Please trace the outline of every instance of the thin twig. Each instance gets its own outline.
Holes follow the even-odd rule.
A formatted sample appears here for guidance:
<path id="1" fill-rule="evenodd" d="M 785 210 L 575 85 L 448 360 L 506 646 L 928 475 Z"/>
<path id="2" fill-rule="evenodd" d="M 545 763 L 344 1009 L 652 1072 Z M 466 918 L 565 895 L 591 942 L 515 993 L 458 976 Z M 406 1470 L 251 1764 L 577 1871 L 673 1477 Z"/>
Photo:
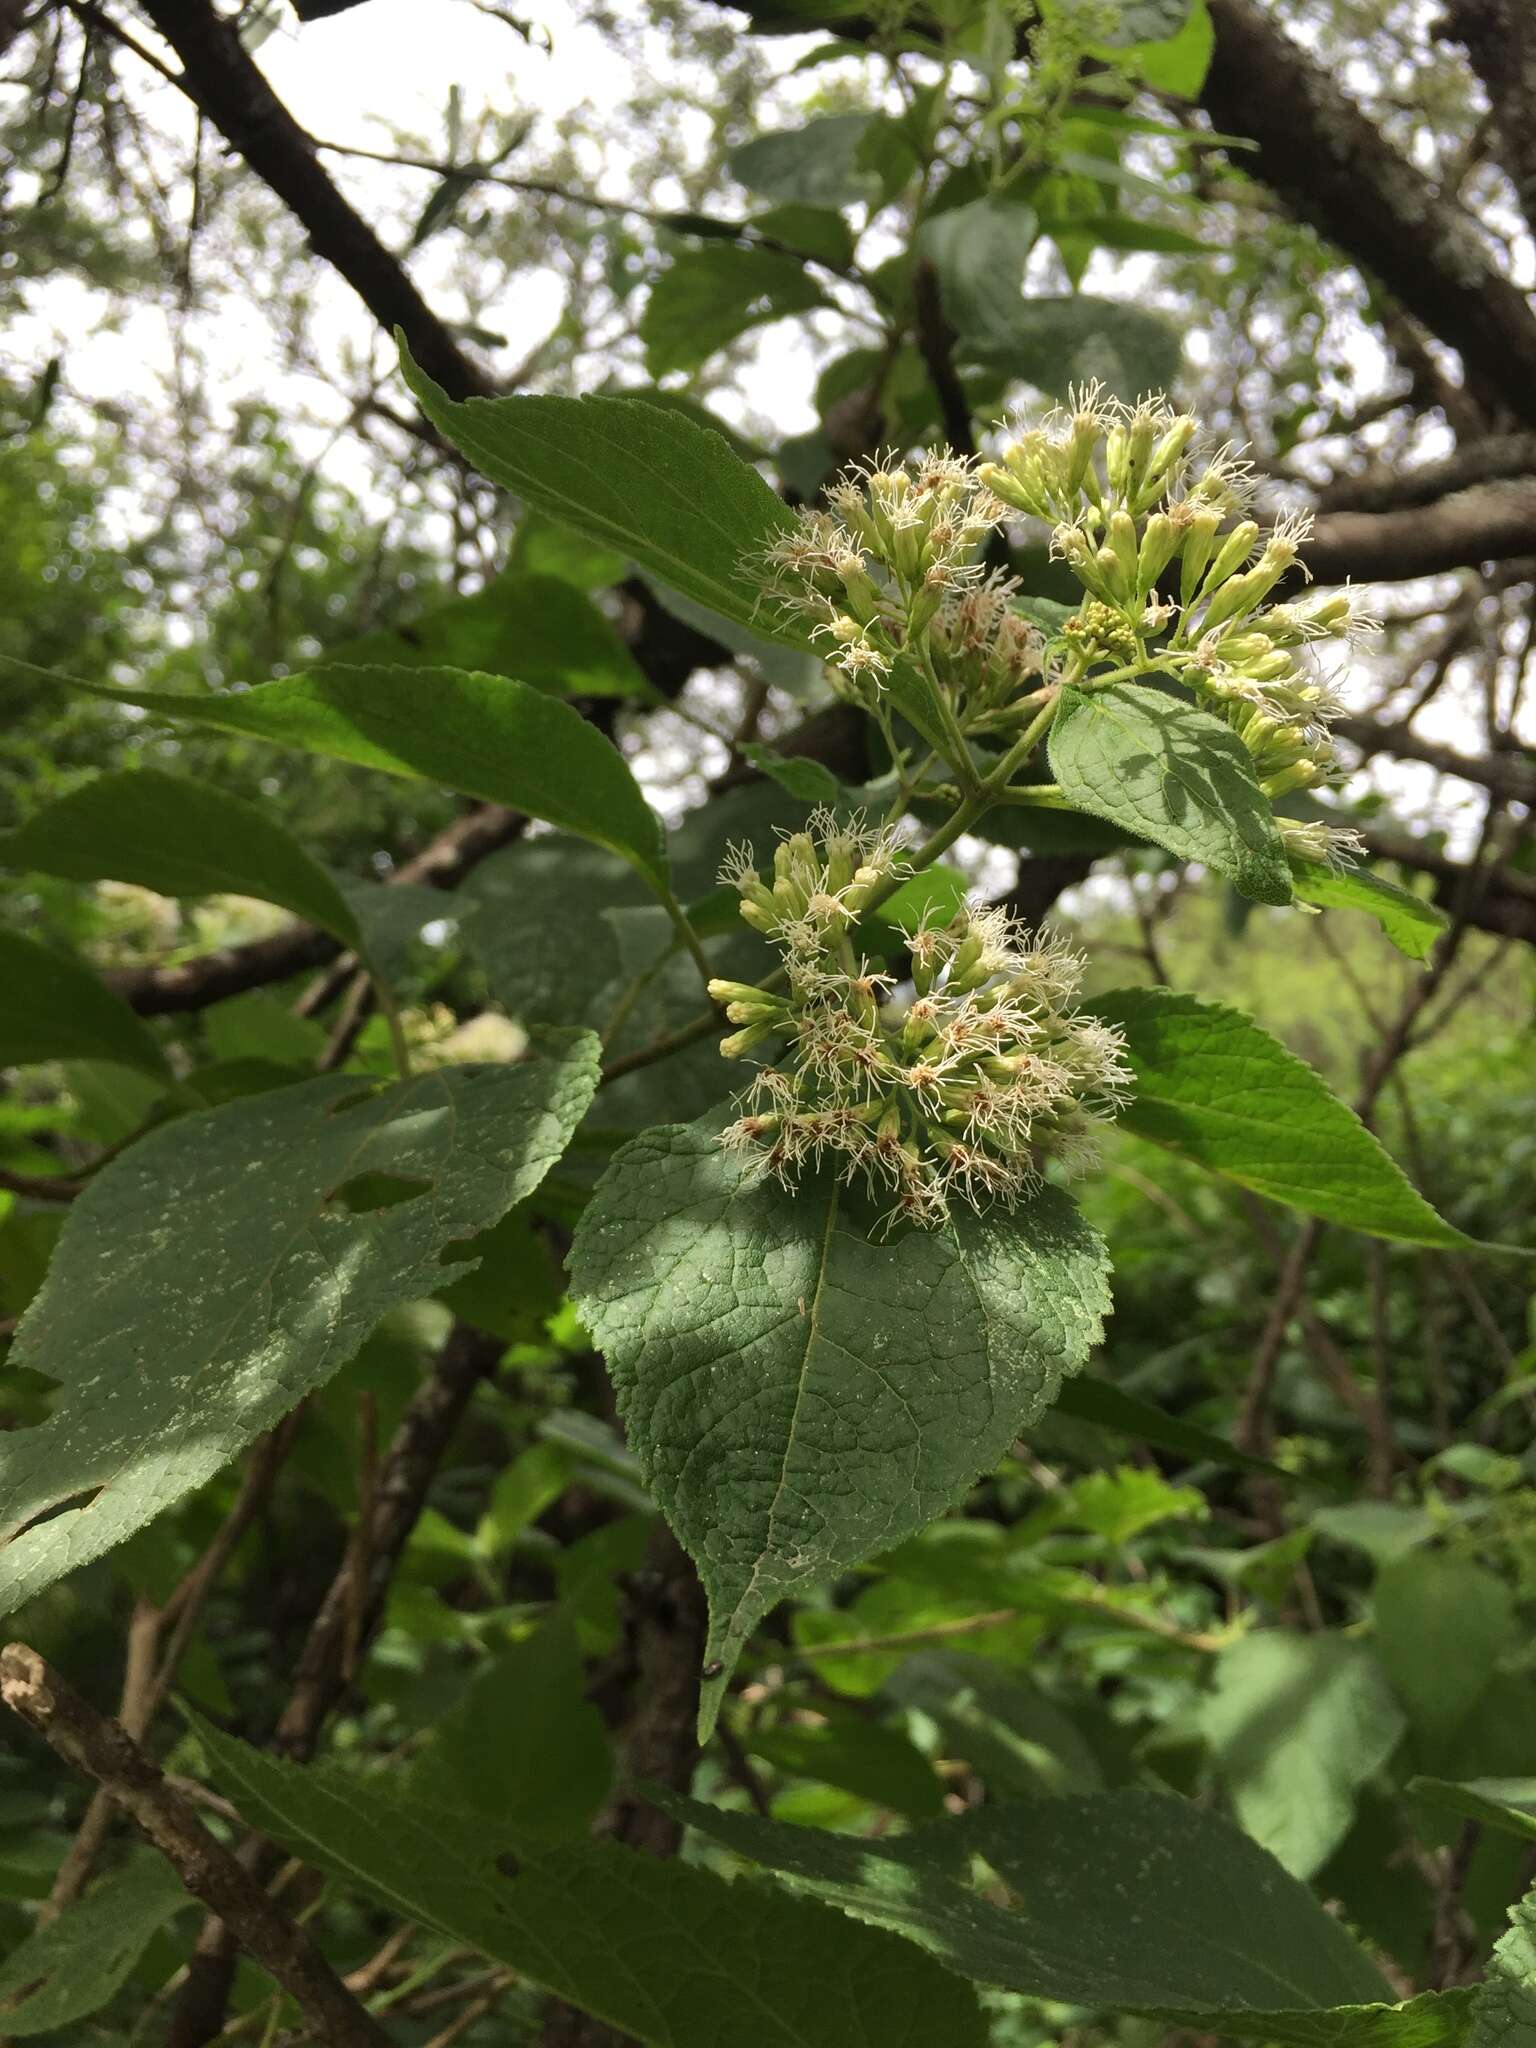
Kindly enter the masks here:
<path id="1" fill-rule="evenodd" d="M 343 1681 L 350 1686 L 359 1668 L 367 1616 L 367 1595 L 375 1495 L 378 1472 L 378 1424 L 377 1397 L 366 1389 L 359 1397 L 359 1423 L 360 1445 L 357 1513 L 347 1564 L 347 1606 L 341 1666 Z"/>
<path id="2" fill-rule="evenodd" d="M 228 1560 L 268 1496 L 285 1459 L 303 1412 L 301 1405 L 258 1442 L 228 1516 L 201 1556 L 158 1611 L 146 1602 L 139 1602 L 130 1625 L 119 1717 L 129 1736 L 141 1742 L 147 1735 L 165 1699 L 202 1610 Z M 57 1915 L 83 1891 L 106 1840 L 112 1815 L 112 1802 L 105 1791 L 99 1788 L 88 1806 L 50 1894 L 45 1916 Z"/>
<path id="3" fill-rule="evenodd" d="M 83 1190 L 84 1183 L 64 1177 L 33 1176 L 0 1169 L 0 1192 L 8 1192 L 26 1199 L 54 1203 L 67 1203 L 73 1201 Z"/>
<path id="4" fill-rule="evenodd" d="M 0 1698 L 35 1729 L 69 1767 L 96 1781 L 170 1863 L 189 1892 L 219 1914 L 239 1945 L 292 1996 L 311 2028 L 331 2048 L 388 2048 L 388 2036 L 346 1989 L 320 1951 L 204 1826 L 189 1804 L 167 1784 L 160 1770 L 118 1723 L 101 1716 L 32 1649 L 14 1643 L 0 1652 Z"/>
<path id="5" fill-rule="evenodd" d="M 466 1324 L 455 1324 L 431 1371 L 408 1405 L 383 1462 L 375 1489 L 359 1651 L 380 1620 L 395 1568 L 425 1503 L 429 1484 L 476 1388 L 501 1356 L 500 1341 Z M 288 1757 L 301 1761 L 312 1755 L 327 1716 L 346 1692 L 345 1658 L 349 1615 L 355 1610 L 351 1545 L 309 1629 L 273 1742 Z M 228 1929 L 211 1916 L 202 1928 L 171 2018 L 166 2048 L 201 2048 L 221 2031 L 234 1973 L 235 1945 Z M 260 1880 L 272 1871 L 274 1855 L 259 1837 L 251 1836 L 240 1846 L 241 1863 Z"/>

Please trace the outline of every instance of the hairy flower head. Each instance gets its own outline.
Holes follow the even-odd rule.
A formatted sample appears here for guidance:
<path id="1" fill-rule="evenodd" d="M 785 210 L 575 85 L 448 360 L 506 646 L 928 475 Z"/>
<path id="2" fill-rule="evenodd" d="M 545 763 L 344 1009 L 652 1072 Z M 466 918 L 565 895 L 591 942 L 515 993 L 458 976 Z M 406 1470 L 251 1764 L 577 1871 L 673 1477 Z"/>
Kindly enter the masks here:
<path id="1" fill-rule="evenodd" d="M 743 914 L 785 951 L 788 989 L 784 995 L 721 980 L 710 988 L 739 1029 L 721 1045 L 728 1057 L 773 1053 L 737 1101 L 738 1115 L 721 1140 L 788 1186 L 808 1167 L 825 1165 L 889 1202 L 888 1219 L 934 1228 L 954 1206 L 1012 1205 L 1035 1184 L 1044 1154 L 1085 1157 L 1085 1133 L 1123 1101 L 1130 1079 L 1117 1032 L 1074 1008 L 1083 962 L 1055 938 L 1026 930 L 1000 908 L 962 908 L 947 924 L 917 924 L 907 935 L 914 993 L 904 1007 L 890 1003 L 892 980 L 856 952 L 850 918 L 877 887 L 898 875 L 900 857 L 889 841 L 821 812 L 776 850 L 772 887 L 743 854 L 732 855 L 724 874 L 742 893 Z"/>

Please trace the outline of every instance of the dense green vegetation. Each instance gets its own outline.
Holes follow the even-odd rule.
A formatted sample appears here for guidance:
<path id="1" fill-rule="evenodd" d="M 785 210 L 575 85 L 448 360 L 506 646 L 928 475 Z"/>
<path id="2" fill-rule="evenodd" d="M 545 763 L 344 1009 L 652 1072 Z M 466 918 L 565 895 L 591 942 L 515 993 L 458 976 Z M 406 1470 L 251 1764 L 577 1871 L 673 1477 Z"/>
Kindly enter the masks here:
<path id="1" fill-rule="evenodd" d="M 1133 2048 L 1198 2039 L 1364 2048 L 1536 2045 L 1536 1324 L 1532 663 L 1536 30 L 1508 0 L 1466 0 L 1437 28 L 1414 0 L 955 0 L 864 15 L 812 0 L 518 15 L 482 0 L 441 7 L 441 48 L 395 0 L 217 9 L 206 0 L 0 7 L 0 309 L 0 1606 L 0 2038 L 78 2044 L 606 2048 Z M 448 67 L 442 122 L 421 133 L 417 81 Z"/>

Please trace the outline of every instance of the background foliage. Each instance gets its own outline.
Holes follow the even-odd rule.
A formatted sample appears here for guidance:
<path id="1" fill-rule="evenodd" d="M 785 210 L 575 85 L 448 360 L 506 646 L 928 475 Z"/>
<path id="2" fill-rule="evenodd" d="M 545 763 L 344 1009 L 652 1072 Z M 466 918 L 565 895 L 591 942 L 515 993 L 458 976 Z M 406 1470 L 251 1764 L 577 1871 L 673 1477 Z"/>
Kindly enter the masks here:
<path id="1" fill-rule="evenodd" d="M 1525 1264 L 1485 1246 L 1536 1247 L 1530 672 L 1536 545 L 1536 28 L 1512 0 L 1178 0 L 857 10 L 805 0 L 523 11 L 467 0 L 431 10 L 464 47 L 436 127 L 414 133 L 388 93 L 343 135 L 308 110 L 367 44 L 407 73 L 437 30 L 390 0 L 217 10 L 202 0 L 0 2 L 0 308 L 0 1069 L 0 1581 L 15 1631 L 85 1697 L 0 1749 L 0 2034 L 65 2042 L 795 2043 L 1493 2042 L 1536 2040 L 1529 1890 L 1536 1875 L 1536 1347 Z M 640 1139 L 622 1218 L 594 1185 L 627 1140 L 710 1113 L 730 1089 L 674 919 L 688 905 L 714 972 L 755 980 L 769 957 L 714 889 L 720 856 L 887 772 L 884 744 L 759 598 L 744 560 L 847 460 L 941 440 L 965 451 L 1095 375 L 1128 399 L 1155 385 L 1252 449 L 1267 509 L 1316 511 L 1303 562 L 1322 585 L 1365 584 L 1385 626 L 1341 677 L 1346 781 L 1281 808 L 1361 830 L 1380 917 L 1253 903 L 1222 878 L 1221 837 L 1172 845 L 1113 765 L 1077 756 L 1089 816 L 999 809 L 946 853 L 931 885 L 1069 932 L 1110 1015 L 1158 1024 L 1135 1105 L 1076 1197 L 1114 1256 L 1103 1339 L 1081 1242 L 1034 1217 L 1046 1312 L 1007 1276 L 1029 1427 L 979 1454 L 944 1409 L 917 1416 L 922 1508 L 889 1503 L 876 1457 L 827 1571 L 781 1557 L 712 1643 L 691 1552 L 744 1508 L 627 1443 L 614 1398 L 657 1369 L 631 1341 L 624 1262 L 658 1270 L 659 1188 L 701 1141 Z M 240 1856 L 211 1915 L 94 1789 L 107 1714 L 165 1769 L 152 1796 Z M 1157 1141 L 1209 1086 L 1208 1004 L 1242 1011 L 1224 1056 L 1272 1101 L 1257 1153 Z M 728 1299 L 703 1230 L 675 1282 L 673 1371 L 702 1340 L 751 1373 L 755 1273 Z M 1007 560 L 1048 631 L 1081 593 L 1027 525 Z M 890 1295 L 913 1360 L 955 1338 Z M 1407 1186 L 1315 1084 L 1317 1075 L 1376 1132 Z M 7 1656 L 7 1698 L 36 1701 L 34 1668 Z M 866 941 L 902 967 L 890 917 Z"/>

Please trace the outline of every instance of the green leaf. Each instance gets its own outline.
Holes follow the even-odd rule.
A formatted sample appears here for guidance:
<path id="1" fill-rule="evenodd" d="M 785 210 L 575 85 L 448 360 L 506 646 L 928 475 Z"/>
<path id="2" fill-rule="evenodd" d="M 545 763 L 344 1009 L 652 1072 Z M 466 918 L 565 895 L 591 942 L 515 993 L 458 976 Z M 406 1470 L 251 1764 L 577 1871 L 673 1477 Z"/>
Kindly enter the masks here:
<path id="1" fill-rule="evenodd" d="M 416 963 L 425 962 L 430 973 L 432 951 L 422 938 L 424 927 L 444 921 L 457 922 L 458 902 L 441 890 L 427 885 L 396 882 L 346 882 L 341 889 L 362 931 L 363 950 L 372 968 L 392 987 L 398 987 Z"/>
<path id="2" fill-rule="evenodd" d="M 1192 9 L 1192 0 L 1122 0 L 1112 32 L 1103 37 L 1103 46 L 1121 52 L 1127 48 L 1150 42 L 1159 42 L 1172 37 L 1185 23 Z"/>
<path id="3" fill-rule="evenodd" d="M 804 802 L 835 805 L 845 796 L 842 786 L 824 764 L 811 758 L 786 756 L 763 744 L 749 743 L 741 749 L 743 759 L 760 772 L 770 777 L 792 795 Z"/>
<path id="4" fill-rule="evenodd" d="M 1339 1635 L 1264 1630 L 1225 1649 L 1216 1662 L 1214 1688 L 1202 1707 L 1202 1726 L 1236 1815 L 1247 1831 L 1296 1876 L 1305 1878 L 1321 1868 L 1349 1831 L 1359 1790 L 1386 1762 L 1404 1732 L 1405 1720 L 1378 1661 L 1366 1646 Z"/>
<path id="5" fill-rule="evenodd" d="M 783 251 L 719 242 L 681 252 L 653 284 L 639 326 L 649 373 L 657 378 L 674 371 L 695 369 L 716 351 L 757 326 L 828 303 L 797 257 Z"/>
<path id="6" fill-rule="evenodd" d="M 1324 908 L 1358 909 L 1374 917 L 1392 944 L 1409 958 L 1427 960 L 1448 921 L 1438 906 L 1368 869 L 1356 867 L 1339 873 L 1321 864 L 1292 859 L 1291 866 L 1296 896 L 1302 901 Z"/>
<path id="7" fill-rule="evenodd" d="M 1380 1567 L 1432 1538 L 1436 1532 L 1435 1518 L 1424 1508 L 1382 1501 L 1354 1501 L 1316 1508 L 1311 1517 L 1311 1524 L 1323 1537 L 1362 1551 Z"/>
<path id="8" fill-rule="evenodd" d="M 1071 805 L 1129 830 L 1183 858 L 1198 860 L 1256 901 L 1281 905 L 1293 900 L 1290 871 L 1271 807 L 1258 785 L 1250 755 L 1236 734 L 1218 719 L 1156 689 L 1125 682 L 1089 692 L 1067 688 L 1047 743 L 1052 771 Z"/>
<path id="9" fill-rule="evenodd" d="M 1129 400 L 1153 390 L 1167 390 L 1178 380 L 1182 351 L 1178 334 L 1164 319 L 1132 305 L 1079 293 L 1069 296 L 1022 299 L 1007 343 L 971 352 L 988 365 L 1034 385 L 1053 396 L 1066 399 L 1069 387 L 1100 377 L 1113 395 Z"/>
<path id="10" fill-rule="evenodd" d="M 1206 0 L 1192 0 L 1181 24 L 1172 34 L 1141 42 L 1119 53 L 1138 65 L 1143 83 L 1150 89 L 1189 100 L 1197 99 L 1205 81 L 1215 49 L 1215 32 Z"/>
<path id="11" fill-rule="evenodd" d="M 919 247 L 937 272 L 944 311 L 957 336 L 959 353 L 967 357 L 978 350 L 1008 352 L 1024 310 L 1022 291 L 1025 265 L 1036 234 L 1036 217 L 1026 206 L 985 197 L 930 217 L 919 231 Z"/>
<path id="12" fill-rule="evenodd" d="M 1484 1692 L 1502 1655 L 1513 1646 L 1516 1634 L 1514 1603 L 1504 1582 L 1476 1561 L 1427 1550 L 1415 1550 L 1381 1569 L 1373 1597 L 1377 1652 L 1408 1716 L 1425 1762 L 1438 1760 Z"/>
<path id="13" fill-rule="evenodd" d="M 1111 1432 L 1219 1466 L 1263 1472 L 1282 1477 L 1279 1467 L 1242 1452 L 1223 1438 L 1130 1395 L 1109 1380 L 1081 1377 L 1064 1383 L 1056 1403 L 1058 1411 Z"/>
<path id="14" fill-rule="evenodd" d="M 1203 1495 L 1193 1488 L 1172 1486 L 1158 1471 L 1125 1465 L 1112 1471 L 1098 1470 L 1082 1476 L 1049 1501 L 1048 1509 L 1057 1525 L 1086 1529 L 1101 1538 L 1113 1552 L 1118 1552 L 1137 1535 L 1170 1519 L 1203 1518 L 1208 1512 Z"/>
<path id="15" fill-rule="evenodd" d="M 171 1869 L 156 1855 L 140 1854 L 112 1876 L 102 1880 L 49 1924 L 36 1926 L 0 1965 L 0 2019 L 7 2037 L 20 2038 L 59 2029 L 99 2011 L 126 1981 L 153 1935 L 179 1911 L 195 1903 Z"/>
<path id="16" fill-rule="evenodd" d="M 809 257 L 835 267 L 845 267 L 853 262 L 855 251 L 854 237 L 842 214 L 834 210 L 792 203 L 776 207 L 754 217 L 748 225 L 754 232 L 785 244 Z"/>
<path id="17" fill-rule="evenodd" d="M 822 1720 L 814 1727 L 784 1724 L 769 1730 L 755 1729 L 747 1744 L 751 1753 L 786 1775 L 814 1780 L 913 1819 L 935 1819 L 943 1810 L 943 1787 L 928 1760 L 900 1730 L 843 1710 L 821 1708 Z"/>
<path id="18" fill-rule="evenodd" d="M 176 898 L 229 892 L 278 904 L 356 947 L 362 937 L 355 915 L 334 880 L 267 811 L 228 792 L 194 780 L 143 769 L 104 774 L 66 795 L 0 839 L 0 862 L 19 870 L 36 870 L 83 882 L 107 879 L 130 882 Z"/>
<path id="19" fill-rule="evenodd" d="M 852 112 L 816 117 L 798 128 L 767 132 L 729 151 L 726 161 L 729 172 L 749 190 L 774 201 L 831 209 L 879 197 L 880 178 L 865 166 L 861 151 L 875 117 L 868 113 Z"/>
<path id="20" fill-rule="evenodd" d="M 706 1659 L 722 1667 L 705 1685 L 700 1727 L 711 1729 L 728 1675 L 757 1622 L 781 1597 L 825 1580 L 921 1527 L 955 1501 L 1051 1403 L 1062 1378 L 1083 1365 L 1108 1306 L 1103 1245 L 1064 1194 L 1047 1187 L 1010 1218 L 964 1216 L 943 1230 L 873 1240 L 846 1194 L 822 1182 L 788 1193 L 723 1151 L 707 1126 L 649 1130 L 615 1157 L 579 1227 L 571 1258 L 572 1288 L 585 1324 L 605 1353 L 632 1448 L 664 1513 L 699 1566 L 712 1608 Z"/>
<path id="21" fill-rule="evenodd" d="M 1069 1716 L 1018 1672 L 975 1655 L 929 1652 L 907 1656 L 882 1689 L 890 1696 L 932 1718 L 942 1733 L 945 1756 L 959 1756 L 975 1766 L 995 1798 L 1099 1791 L 1103 1782 L 1090 1748 Z"/>
<path id="22" fill-rule="evenodd" d="M 885 955 L 905 945 L 907 935 L 921 928 L 947 924 L 964 905 L 968 895 L 968 883 L 960 871 L 938 862 L 909 877 L 877 908 L 860 921 L 856 942 Z"/>
<path id="23" fill-rule="evenodd" d="M 1239 1011 L 1164 989 L 1111 991 L 1087 1007 L 1122 1030 L 1136 1086 L 1120 1122 L 1137 1134 L 1277 1202 L 1376 1236 L 1434 1247 L 1466 1247 L 1471 1241 L 1435 1213 L 1349 1107 L 1332 1094 L 1317 1072 Z"/>
<path id="24" fill-rule="evenodd" d="M 1110 1793 L 989 1804 L 961 1818 L 920 1827 L 899 1841 L 874 1841 L 774 1823 L 653 1791 L 657 1804 L 731 1850 L 780 1874 L 795 1886 L 908 1936 L 966 1977 L 1070 2005 L 1140 2014 L 1199 2031 L 1310 2048 L 1424 2048 L 1454 2042 L 1466 2002 L 1459 1993 L 1390 2006 L 1385 1982 L 1349 1932 L 1267 1853 L 1221 1816 L 1165 1794 L 1127 1788 Z M 990 1864 L 1016 1902 L 1011 1911 L 963 1878 L 973 1855 Z"/>
<path id="25" fill-rule="evenodd" d="M 771 638 L 787 638 L 761 603 L 762 579 L 754 566 L 774 537 L 792 523 L 791 515 L 763 479 L 716 434 L 673 409 L 628 398 L 535 396 L 453 402 L 419 370 L 402 348 L 401 371 L 429 420 L 487 476 L 585 537 L 622 549 L 637 565 L 686 596 Z"/>
<path id="26" fill-rule="evenodd" d="M 378 1091 L 346 1075 L 329 1076 L 185 1117 L 141 1140 L 100 1172 L 72 1206 L 45 1283 L 20 1325 L 10 1359 L 60 1383 L 50 1420 L 0 1438 L 0 1494 L 7 1506 L 0 1553 L 0 1611 L 7 1611 L 127 1537 L 193 1488 L 345 1363 L 388 1308 L 431 1293 L 465 1269 L 440 1262 L 445 1246 L 476 1234 L 531 1192 L 564 1149 L 597 1084 L 597 1041 L 583 1032 L 546 1056 L 509 1066 L 445 1068 Z M 376 1204 L 380 1183 L 399 1198 L 382 1207 L 348 1205 L 356 1190 Z"/>
<path id="27" fill-rule="evenodd" d="M 512 1879 L 497 1874 L 477 1815 L 412 1800 L 328 1762 L 300 1768 L 263 1755 L 199 1723 L 197 1733 L 219 1781 L 249 1824 L 349 1887 L 451 1941 L 469 1946 L 654 2048 L 715 2048 L 737 2040 L 765 2048 L 983 2048 L 985 2034 L 971 1988 L 890 1935 L 758 1886 L 729 1884 L 705 1870 L 602 1843 L 559 1849 L 526 1861 Z"/>
<path id="28" fill-rule="evenodd" d="M 165 1082 L 171 1074 L 158 1040 L 125 1002 L 73 957 L 17 933 L 0 930 L 0 983 L 6 994 L 0 1009 L 0 1066 L 29 1064 L 58 1059 L 100 1060 L 133 1069 Z"/>
<path id="29" fill-rule="evenodd" d="M 1171 254 L 1199 254 L 1218 251 L 1219 245 L 1202 241 L 1184 230 L 1159 223 L 1143 221 L 1123 213 L 1104 213 L 1074 217 L 1066 216 L 1046 224 L 1046 232 L 1059 242 L 1068 237 L 1087 248 L 1100 247 L 1116 250 Z"/>
<path id="30" fill-rule="evenodd" d="M 1419 1775 L 1409 1779 L 1408 1792 L 1437 1807 L 1477 1821 L 1527 1842 L 1536 1842 L 1536 1779 L 1509 1780 L 1492 1778 L 1455 1782 Z"/>
<path id="31" fill-rule="evenodd" d="M 473 1263 L 474 1268 L 437 1292 L 437 1298 L 462 1319 L 512 1342 L 535 1341 L 542 1333 L 541 1326 L 559 1308 L 561 1290 L 547 1243 L 535 1227 L 527 1208 L 519 1206 L 474 1238 L 447 1247 L 445 1256 L 455 1262 Z"/>
<path id="32" fill-rule="evenodd" d="M 68 687 L 115 702 L 132 704 L 166 718 L 231 731 L 406 777 L 430 780 L 478 798 L 502 803 L 588 838 L 622 855 L 654 883 L 666 885 L 661 828 L 618 750 L 571 706 L 512 678 L 447 669 L 329 667 L 227 695 L 175 695 L 68 681 Z"/>
<path id="33" fill-rule="evenodd" d="M 598 998 L 621 975 L 621 963 L 615 933 L 604 912 L 639 905 L 647 900 L 632 871 L 604 851 L 563 835 L 552 835 L 512 846 L 481 864 L 457 891 L 462 939 L 486 974 L 490 991 L 509 1013 L 525 1022 L 588 1022 Z"/>
<path id="34" fill-rule="evenodd" d="M 551 693 L 584 697 L 655 697 L 655 692 L 613 624 L 569 577 L 511 569 L 482 590 L 438 606 L 402 627 L 377 630 L 324 651 L 323 665 L 447 668 L 494 674 L 515 674 L 523 683 Z M 530 553 L 519 530 L 520 552 Z M 623 575 L 622 560 L 614 575 Z"/>
<path id="35" fill-rule="evenodd" d="M 1471 2023 L 1466 2035 L 1466 2048 L 1528 2048 L 1536 2038 L 1536 1891 L 1531 1891 L 1509 1911 L 1510 1928 L 1495 1945 L 1482 1985 L 1478 1988 L 1472 2008 Z"/>
<path id="36" fill-rule="evenodd" d="M 415 1799 L 479 1815 L 490 1837 L 531 1850 L 539 1845 L 584 1839 L 612 1783 L 612 1750 L 601 1714 L 584 1696 L 585 1670 L 574 1629 L 558 1612 L 523 1642 L 506 1649 L 475 1674 L 462 1697 L 437 1724 L 431 1742 L 411 1771 L 408 1794 Z"/>

